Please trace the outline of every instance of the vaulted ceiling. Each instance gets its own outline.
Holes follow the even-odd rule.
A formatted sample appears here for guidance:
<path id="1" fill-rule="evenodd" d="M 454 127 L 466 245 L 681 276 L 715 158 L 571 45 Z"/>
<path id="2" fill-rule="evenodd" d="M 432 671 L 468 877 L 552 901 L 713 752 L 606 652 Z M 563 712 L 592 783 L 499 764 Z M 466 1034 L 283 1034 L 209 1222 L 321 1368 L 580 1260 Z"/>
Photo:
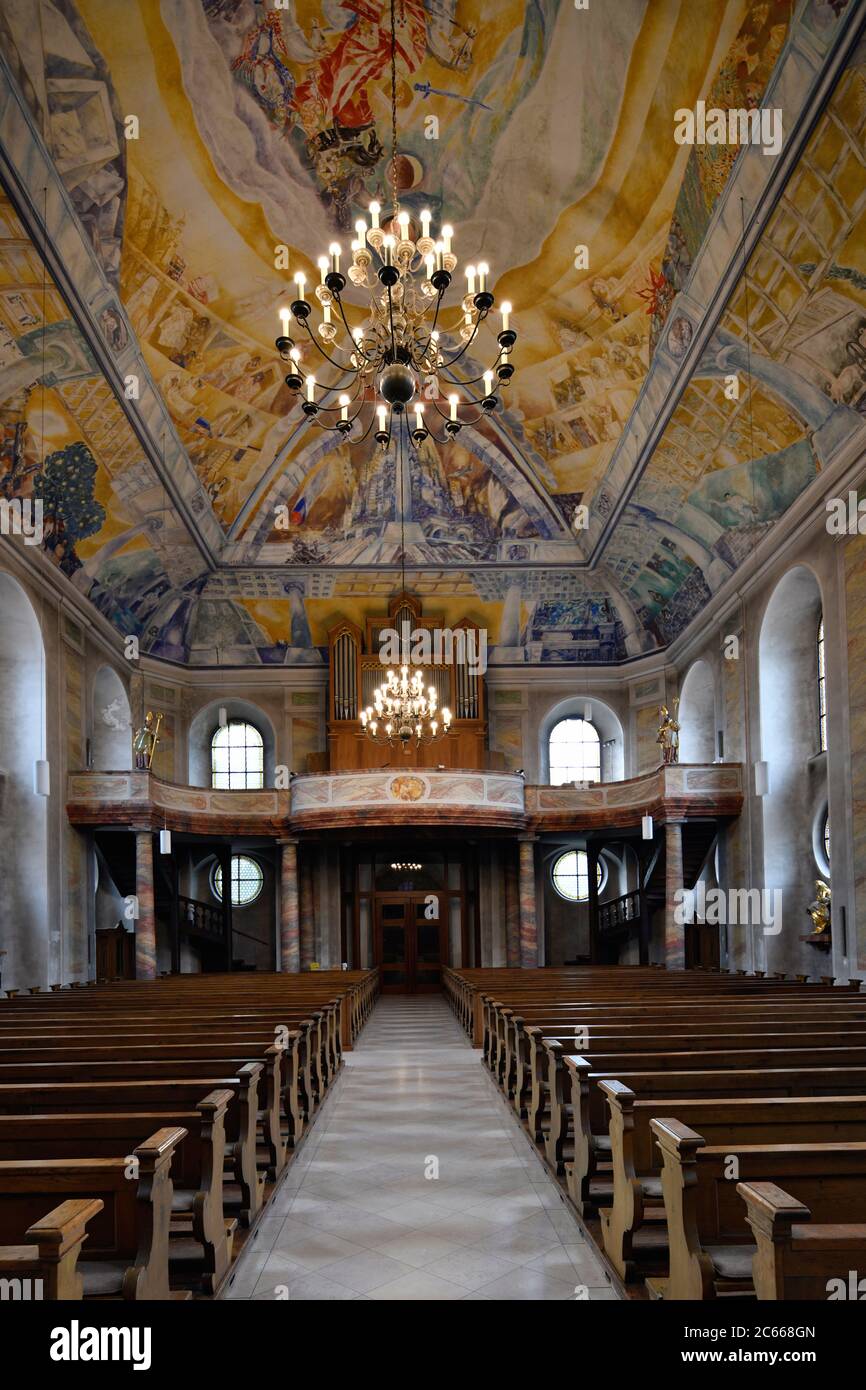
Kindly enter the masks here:
<path id="1" fill-rule="evenodd" d="M 519 337 L 505 409 L 444 447 L 428 442 L 410 455 L 411 495 L 403 498 L 408 585 L 447 621 L 473 616 L 505 661 L 611 664 L 664 647 L 681 634 L 857 430 L 866 408 L 866 51 L 857 34 L 864 7 L 846 0 L 630 0 L 578 10 L 570 0 L 397 0 L 401 202 L 452 223 L 460 261 L 487 259 L 498 298 L 513 301 Z M 286 388 L 273 342 L 289 276 L 274 266 L 277 246 L 312 277 L 318 253 L 384 193 L 390 130 L 389 0 L 296 0 L 283 6 L 232 0 L 3 0 L 0 243 L 0 481 L 3 495 L 44 499 L 46 551 L 80 592 L 152 654 L 198 665 L 318 663 L 332 618 L 378 611 L 400 581 L 399 498 L 393 454 L 316 431 Z M 711 108 L 780 110 L 783 148 L 676 144 L 674 112 L 703 100 Z M 276 525 L 282 503 L 295 518 L 287 531 Z M 487 364 L 492 337 L 464 376 Z"/>

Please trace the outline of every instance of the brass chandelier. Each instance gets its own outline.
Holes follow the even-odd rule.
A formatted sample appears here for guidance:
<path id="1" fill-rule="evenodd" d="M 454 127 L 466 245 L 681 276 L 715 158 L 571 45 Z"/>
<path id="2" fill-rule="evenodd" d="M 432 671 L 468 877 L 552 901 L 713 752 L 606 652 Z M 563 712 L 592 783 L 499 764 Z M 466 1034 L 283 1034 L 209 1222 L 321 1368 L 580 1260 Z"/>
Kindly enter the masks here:
<path id="1" fill-rule="evenodd" d="M 313 291 L 321 309 L 321 321 L 312 329 L 313 306 L 306 296 L 306 275 L 300 270 L 294 276 L 297 298 L 279 311 L 282 329 L 275 346 L 289 369 L 284 381 L 291 391 L 303 393 L 302 410 L 318 426 L 363 441 L 375 426 L 375 438 L 385 449 L 390 445 L 392 420 L 412 407 L 415 415 L 412 437 L 416 445 L 431 437 L 441 444 L 456 436 L 464 424 L 474 424 L 495 410 L 500 401 L 496 391 L 507 385 L 515 371 L 509 357 L 517 336 L 511 324 L 511 304 L 502 302 L 496 354 L 488 371 L 459 383 L 465 394 L 458 394 L 452 369 L 470 347 L 496 304 L 489 286 L 490 269 L 486 263 L 466 266 L 466 292 L 462 300 L 461 348 L 451 356 L 445 355 L 438 325 L 445 295 L 458 264 L 453 248 L 454 228 L 444 223 L 435 239 L 431 234 L 432 214 L 426 209 L 415 215 L 400 207 L 397 186 L 396 40 L 394 2 L 390 0 L 392 149 L 391 154 L 392 213 L 384 221 L 380 202 L 369 203 L 369 225 L 363 217 L 356 222 L 350 262 L 343 273 L 343 248 L 335 241 L 318 261 L 320 280 Z M 306 344 L 338 373 L 337 380 L 322 384 L 312 370 L 303 373 L 301 351 L 289 332 L 292 317 Z M 359 290 L 370 291 L 366 318 L 361 327 L 350 328 L 343 300 L 347 279 Z M 443 423 L 442 435 L 434 433 L 440 419 Z M 478 407 L 470 419 L 465 408 Z M 447 398 L 447 411 L 439 404 Z"/>
<path id="2" fill-rule="evenodd" d="M 449 731 L 452 716 L 447 706 L 441 709 L 441 732 L 435 687 L 430 686 L 425 693 L 421 672 L 410 673 L 404 665 L 398 674 L 393 670 L 388 670 L 384 683 L 374 691 L 373 704 L 360 712 L 360 721 L 365 732 L 372 741 L 383 745 L 400 746 L 408 753 L 412 747 L 430 743 Z"/>

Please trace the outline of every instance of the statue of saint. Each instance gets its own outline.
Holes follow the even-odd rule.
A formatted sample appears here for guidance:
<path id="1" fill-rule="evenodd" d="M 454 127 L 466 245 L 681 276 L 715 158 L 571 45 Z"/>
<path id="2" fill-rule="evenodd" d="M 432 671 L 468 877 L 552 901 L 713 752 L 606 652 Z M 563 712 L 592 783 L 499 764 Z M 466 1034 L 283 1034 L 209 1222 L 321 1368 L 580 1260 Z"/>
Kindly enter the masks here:
<path id="1" fill-rule="evenodd" d="M 679 754 L 679 739 L 680 725 L 676 717 L 678 711 L 679 701 L 678 697 L 673 700 L 673 715 L 670 714 L 667 705 L 659 706 L 658 712 L 660 719 L 660 724 L 656 740 L 662 749 L 664 764 L 673 764 L 678 762 Z"/>
<path id="2" fill-rule="evenodd" d="M 830 933 L 831 921 L 831 887 L 821 879 L 815 879 L 816 898 L 806 910 L 812 921 L 814 934 Z"/>
<path id="3" fill-rule="evenodd" d="M 133 751 L 135 758 L 135 765 L 138 770 L 147 770 L 151 768 L 159 736 L 159 730 L 163 717 L 162 712 L 154 716 L 153 711 L 147 711 L 144 725 L 136 731 L 133 742 Z"/>

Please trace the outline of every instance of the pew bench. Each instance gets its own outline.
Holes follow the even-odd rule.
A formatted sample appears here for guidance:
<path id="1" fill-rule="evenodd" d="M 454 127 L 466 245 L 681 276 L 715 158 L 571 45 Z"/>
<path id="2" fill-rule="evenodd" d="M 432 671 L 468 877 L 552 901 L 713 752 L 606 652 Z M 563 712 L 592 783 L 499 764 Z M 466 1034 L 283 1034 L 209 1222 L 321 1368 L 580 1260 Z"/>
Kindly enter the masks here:
<path id="1" fill-rule="evenodd" d="M 819 1222 L 833 1223 L 842 1215 L 858 1224 L 866 1220 L 866 1142 L 706 1145 L 703 1137 L 678 1121 L 662 1117 L 650 1121 L 663 1157 L 662 1184 L 668 1233 L 669 1271 L 666 1278 L 648 1278 L 646 1284 L 651 1297 L 669 1300 L 703 1300 L 743 1294 L 755 1297 L 752 1263 L 756 1248 L 747 1219 L 747 1207 L 737 1189 L 741 1183 L 766 1182 L 777 1184 L 807 1206 Z"/>
<path id="2" fill-rule="evenodd" d="M 756 1297 L 763 1301 L 861 1300 L 866 1292 L 866 1282 L 860 1278 L 860 1271 L 866 1270 L 866 1223 L 841 1221 L 825 1224 L 812 1223 L 810 1208 L 771 1182 L 739 1183 L 737 1190 L 746 1205 L 746 1218 L 756 1242 L 752 1271 Z"/>

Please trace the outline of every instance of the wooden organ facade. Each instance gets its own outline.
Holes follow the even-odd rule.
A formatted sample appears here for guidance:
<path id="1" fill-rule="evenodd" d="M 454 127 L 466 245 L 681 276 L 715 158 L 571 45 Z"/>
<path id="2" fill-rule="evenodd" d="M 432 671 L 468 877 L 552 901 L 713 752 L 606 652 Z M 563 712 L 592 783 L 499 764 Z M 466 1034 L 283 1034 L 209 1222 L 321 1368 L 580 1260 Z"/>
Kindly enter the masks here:
<path id="1" fill-rule="evenodd" d="M 367 619 L 364 628 L 344 619 L 329 630 L 328 763 L 330 771 L 417 767 L 477 770 L 487 767 L 485 700 L 481 629 L 466 619 L 451 628 L 444 627 L 441 620 L 424 617 L 420 600 L 405 593 L 392 598 L 386 614 Z M 449 733 L 409 751 L 375 743 L 366 735 L 360 720 L 360 711 L 373 703 L 374 689 L 384 681 L 387 671 L 402 664 L 381 657 L 396 641 L 406 653 L 430 652 L 432 660 L 408 660 L 411 672 L 421 670 L 425 687 L 435 687 L 439 709 L 448 706 L 453 717 Z"/>

